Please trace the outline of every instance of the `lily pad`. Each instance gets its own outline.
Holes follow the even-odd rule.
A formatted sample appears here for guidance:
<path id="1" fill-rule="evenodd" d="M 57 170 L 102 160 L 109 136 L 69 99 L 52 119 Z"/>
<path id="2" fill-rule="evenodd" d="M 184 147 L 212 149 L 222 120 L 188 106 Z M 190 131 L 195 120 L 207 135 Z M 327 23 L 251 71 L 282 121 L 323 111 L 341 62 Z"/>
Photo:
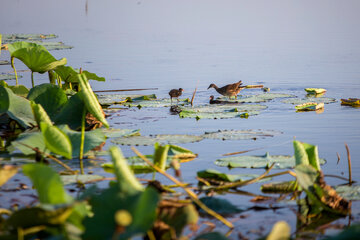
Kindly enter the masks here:
<path id="1" fill-rule="evenodd" d="M 139 95 L 119 94 L 105 94 L 103 95 L 98 95 L 98 99 L 101 105 L 105 105 L 120 104 L 124 103 L 125 100 L 133 101 L 140 100 L 153 100 L 157 99 L 156 95 L 155 94 L 147 95 Z"/>
<path id="2" fill-rule="evenodd" d="M 132 107 L 140 107 L 138 108 L 145 107 L 157 108 L 160 107 L 170 107 L 172 104 L 170 100 L 171 99 L 160 99 L 148 100 L 134 101 L 134 98 L 132 102 L 128 102 L 128 101 L 122 104 L 125 106 Z M 189 105 L 190 103 L 189 99 L 179 99 L 178 105 Z"/>
<path id="3" fill-rule="evenodd" d="M 298 105 L 310 102 L 321 103 L 327 104 L 336 102 L 336 100 L 335 98 L 321 97 L 309 97 L 305 98 L 294 98 L 282 100 L 283 103 L 294 104 L 294 105 Z"/>
<path id="4" fill-rule="evenodd" d="M 257 177 L 260 175 L 254 174 L 228 174 L 222 173 L 216 170 L 212 169 L 206 169 L 208 170 L 199 171 L 197 172 L 197 176 L 202 178 L 214 180 L 218 181 L 229 182 L 244 181 L 252 179 Z M 268 180 L 269 180 L 269 178 L 265 179 Z"/>
<path id="5" fill-rule="evenodd" d="M 181 111 L 179 116 L 183 118 L 195 118 L 199 119 L 203 118 L 208 119 L 218 119 L 227 118 L 242 117 L 246 118 L 249 116 L 256 115 L 260 113 L 259 111 L 268 108 L 263 105 L 252 105 L 248 104 L 234 105 L 212 105 L 206 104 L 208 105 L 204 105 L 195 107 L 181 107 Z"/>
<path id="6" fill-rule="evenodd" d="M 360 99 L 356 98 L 351 98 L 347 99 L 341 99 L 341 105 L 344 105 L 356 107 L 360 107 Z"/>
<path id="7" fill-rule="evenodd" d="M 226 199 L 214 197 L 203 197 L 199 199 L 202 202 L 208 207 L 216 212 L 220 214 L 232 214 L 242 212 L 243 210 L 234 205 Z M 202 212 L 203 212 L 203 210 L 199 210 Z"/>
<path id="8" fill-rule="evenodd" d="M 82 183 L 91 181 L 96 180 L 100 180 L 104 178 L 103 176 L 90 174 L 85 174 L 81 175 L 61 175 L 60 177 L 64 185 L 66 185 L 75 184 L 80 182 Z"/>
<path id="9" fill-rule="evenodd" d="M 16 80 L 16 78 L 15 74 L 0 74 L 0 80 Z M 22 76 L 20 75 L 18 75 L 18 78 L 22 78 Z"/>
<path id="10" fill-rule="evenodd" d="M 32 41 L 48 39 L 57 38 L 57 35 L 53 34 L 5 34 L 1 37 L 3 38 L 3 43 L 10 43 L 18 41 Z"/>
<path id="11" fill-rule="evenodd" d="M 334 188 L 339 195 L 344 198 L 348 200 L 360 200 L 360 186 L 358 185 L 346 186 L 348 185 L 344 185 L 342 186 L 338 186 L 334 187 Z"/>
<path id="12" fill-rule="evenodd" d="M 140 134 L 140 130 L 138 129 L 116 129 L 112 128 L 106 129 L 102 128 L 104 129 L 101 129 L 104 134 L 107 138 L 117 138 L 124 137 L 139 136 Z"/>
<path id="13" fill-rule="evenodd" d="M 143 145 L 153 145 L 157 142 L 161 144 L 175 144 L 188 143 L 201 141 L 203 138 L 202 136 L 188 135 L 167 135 L 163 134 L 165 135 L 144 136 L 137 136 L 127 137 L 117 138 L 111 141 L 116 144 L 127 145 L 136 145 L 134 146 Z"/>
<path id="14" fill-rule="evenodd" d="M 244 140 L 251 139 L 255 140 L 261 138 L 273 137 L 273 136 L 282 134 L 282 132 L 273 130 L 217 130 L 219 131 L 211 132 L 206 132 L 203 136 L 204 138 L 209 139 L 230 140 Z"/>
<path id="15" fill-rule="evenodd" d="M 321 88 L 306 88 L 304 89 L 307 93 L 312 94 L 322 94 L 326 92 L 328 90 Z"/>
<path id="16" fill-rule="evenodd" d="M 6 60 L 0 60 L 0 65 L 10 65 L 10 62 Z"/>
<path id="17" fill-rule="evenodd" d="M 294 156 L 282 155 L 271 155 L 267 153 L 262 156 L 240 156 L 223 158 L 215 160 L 215 164 L 222 167 L 237 168 L 237 167 L 242 168 L 266 168 L 270 167 L 275 162 L 274 168 L 277 169 L 293 168 L 296 165 Z M 326 160 L 320 158 L 320 163 L 322 164 L 326 163 Z"/>
<path id="18" fill-rule="evenodd" d="M 272 93 L 266 92 L 268 93 L 264 93 L 253 95 L 242 95 L 240 96 L 236 99 L 228 99 L 225 97 L 219 97 L 220 101 L 222 100 L 230 102 L 239 103 L 257 103 L 269 101 L 278 98 L 293 98 L 297 96 L 290 94 L 276 93 Z"/>
<path id="19" fill-rule="evenodd" d="M 62 42 L 57 42 L 41 41 L 29 41 L 29 42 L 44 46 L 48 51 L 57 50 L 59 50 L 72 49 L 73 47 L 74 46 L 66 45 Z"/>

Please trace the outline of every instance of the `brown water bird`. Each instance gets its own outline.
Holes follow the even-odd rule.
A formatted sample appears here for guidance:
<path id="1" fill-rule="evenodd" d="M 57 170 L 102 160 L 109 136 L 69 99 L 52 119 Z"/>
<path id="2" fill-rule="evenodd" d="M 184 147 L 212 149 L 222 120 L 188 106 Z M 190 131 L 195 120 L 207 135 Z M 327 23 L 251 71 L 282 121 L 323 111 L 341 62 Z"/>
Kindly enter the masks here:
<path id="1" fill-rule="evenodd" d="M 172 98 L 177 98 L 177 102 L 178 101 L 180 100 L 178 99 L 180 95 L 181 97 L 183 90 L 184 89 L 180 88 L 178 89 L 173 89 L 169 91 L 169 93 L 171 100 L 171 104 L 172 102 Z"/>
<path id="2" fill-rule="evenodd" d="M 212 96 L 211 94 L 209 103 L 212 104 L 221 104 L 222 102 L 223 101 L 215 100 L 213 94 Z"/>
<path id="3" fill-rule="evenodd" d="M 208 88 L 208 89 L 213 88 L 220 94 L 224 96 L 230 97 L 235 96 L 236 99 L 238 94 L 242 89 L 246 88 L 245 87 L 241 87 L 242 81 L 240 80 L 239 82 L 231 84 L 226 85 L 220 88 L 216 86 L 216 85 L 212 83 Z"/>

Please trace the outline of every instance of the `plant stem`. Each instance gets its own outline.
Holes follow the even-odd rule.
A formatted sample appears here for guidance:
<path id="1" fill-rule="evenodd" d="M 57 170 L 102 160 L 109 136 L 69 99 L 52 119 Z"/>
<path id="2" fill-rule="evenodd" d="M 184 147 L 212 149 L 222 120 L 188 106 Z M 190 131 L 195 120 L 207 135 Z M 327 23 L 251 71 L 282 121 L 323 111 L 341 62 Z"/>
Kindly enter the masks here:
<path id="1" fill-rule="evenodd" d="M 186 187 L 186 185 L 174 177 L 168 174 L 163 170 L 158 167 L 152 163 L 135 148 L 133 146 L 131 149 L 133 150 L 135 154 L 136 154 L 150 166 L 155 169 L 155 170 L 169 179 L 184 189 L 187 194 L 189 195 L 193 202 L 194 202 L 201 208 L 210 215 L 214 217 L 230 228 L 234 228 L 233 224 L 223 217 L 211 209 L 209 208 L 203 203 L 199 200 L 196 194 Z"/>
<path id="2" fill-rule="evenodd" d="M 80 166 L 81 174 L 84 174 L 83 159 L 84 140 L 85 138 L 85 124 L 86 112 L 86 108 L 84 108 L 82 117 L 81 134 L 80 152 L 80 157 L 79 155 L 80 161 Z"/>
<path id="3" fill-rule="evenodd" d="M 345 146 L 347 153 L 348 163 L 349 179 L 349 185 L 352 185 L 352 173 L 351 160 L 350 151 L 348 146 L 345 142 Z"/>
<path id="4" fill-rule="evenodd" d="M 11 57 L 11 65 L 14 70 L 16 81 L 16 86 L 18 86 L 18 78 L 15 66 L 14 65 L 14 57 Z"/>
<path id="5" fill-rule="evenodd" d="M 34 87 L 34 80 L 33 76 L 33 72 L 32 70 L 31 75 L 32 87 Z"/>

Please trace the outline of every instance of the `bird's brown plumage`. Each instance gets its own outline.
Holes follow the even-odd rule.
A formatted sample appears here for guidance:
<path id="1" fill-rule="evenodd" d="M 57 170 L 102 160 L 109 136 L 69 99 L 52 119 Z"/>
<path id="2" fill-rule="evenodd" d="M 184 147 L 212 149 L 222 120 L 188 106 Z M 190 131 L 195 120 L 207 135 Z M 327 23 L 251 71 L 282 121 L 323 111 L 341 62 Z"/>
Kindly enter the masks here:
<path id="1" fill-rule="evenodd" d="M 216 86 L 216 85 L 212 83 L 208 88 L 208 89 L 213 88 L 220 94 L 224 96 L 230 97 L 234 96 L 237 97 L 238 93 L 245 87 L 241 87 L 242 81 L 239 81 L 239 82 L 231 84 L 226 85 L 220 88 Z"/>
<path id="2" fill-rule="evenodd" d="M 172 98 L 177 98 L 177 101 L 180 95 L 181 97 L 183 90 L 184 89 L 180 88 L 178 89 L 173 89 L 169 91 L 169 95 L 171 99 L 171 103 L 172 102 Z"/>

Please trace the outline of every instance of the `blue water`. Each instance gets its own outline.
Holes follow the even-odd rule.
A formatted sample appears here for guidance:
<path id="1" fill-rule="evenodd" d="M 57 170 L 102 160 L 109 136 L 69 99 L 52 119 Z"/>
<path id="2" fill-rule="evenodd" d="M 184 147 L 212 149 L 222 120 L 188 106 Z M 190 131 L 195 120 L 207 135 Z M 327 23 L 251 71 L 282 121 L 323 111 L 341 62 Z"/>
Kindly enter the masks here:
<path id="1" fill-rule="evenodd" d="M 216 95 L 215 89 L 205 90 L 211 82 L 220 86 L 241 80 L 246 84 L 262 84 L 271 88 L 271 92 L 291 93 L 300 96 L 305 96 L 304 87 L 320 87 L 328 90 L 325 96 L 337 98 L 338 102 L 326 105 L 323 113 L 295 113 L 293 106 L 276 101 L 266 103 L 270 107 L 259 115 L 245 119 L 207 120 L 181 119 L 168 113 L 168 109 L 144 109 L 119 112 L 119 116 L 111 119 L 112 126 L 118 128 L 140 128 L 142 134 L 175 133 L 201 134 L 206 131 L 222 129 L 270 129 L 282 131 L 283 135 L 255 141 L 220 141 L 208 140 L 184 146 L 199 154 L 199 158 L 191 163 L 183 164 L 182 169 L 185 181 L 196 183 L 195 174 L 198 169 L 213 168 L 228 172 L 212 163 L 224 153 L 264 147 L 250 153 L 260 155 L 268 151 L 272 154 L 293 154 L 292 139 L 296 139 L 318 145 L 319 155 L 328 161 L 323 167 L 325 173 L 347 176 L 347 161 L 344 143 L 349 145 L 352 161 L 353 180 L 360 181 L 360 109 L 340 106 L 339 98 L 360 97 L 360 29 L 357 25 L 360 21 L 360 2 L 356 0 L 307 1 L 231 1 L 227 0 L 169 1 L 162 0 L 144 1 L 115 0 L 91 1 L 2 0 L 0 11 L 0 33 L 54 33 L 59 35 L 59 40 L 75 48 L 68 50 L 51 52 L 57 58 L 66 57 L 69 65 L 94 72 L 106 78 L 106 83 L 91 82 L 94 89 L 159 88 L 154 92 L 159 97 L 167 97 L 169 89 L 183 87 L 185 97 L 190 97 L 194 89 L 198 88 L 195 104 L 207 103 L 209 95 Z M 269 213 L 272 223 L 283 218 L 295 228 L 295 216 L 290 212 L 280 213 L 276 217 Z M 255 213 L 255 220 L 240 220 L 239 225 L 248 230 L 252 228 L 252 221 L 259 225 L 267 218 L 259 219 Z M 226 197 L 239 206 L 251 206 L 247 198 L 232 195 Z M 232 169 L 232 173 L 262 173 L 264 170 Z M 36 83 L 46 82 L 47 75 L 34 74 Z M 25 73 L 21 83 L 30 86 L 29 73 Z M 126 156 L 133 155 L 129 147 L 122 147 Z M 152 147 L 139 147 L 145 153 L 152 153 Z M 343 182 L 329 178 L 327 183 L 338 184 Z M 260 89 L 251 89 L 243 93 L 260 93 Z M 246 188 L 251 191 L 258 192 L 259 185 Z M 3 51 L 0 59 L 8 59 L 8 53 Z M 9 71 L 8 66 L 0 66 L 0 72 Z M 20 62 L 16 62 L 17 69 L 26 69 Z M 336 153 L 342 158 L 338 165 Z"/>

